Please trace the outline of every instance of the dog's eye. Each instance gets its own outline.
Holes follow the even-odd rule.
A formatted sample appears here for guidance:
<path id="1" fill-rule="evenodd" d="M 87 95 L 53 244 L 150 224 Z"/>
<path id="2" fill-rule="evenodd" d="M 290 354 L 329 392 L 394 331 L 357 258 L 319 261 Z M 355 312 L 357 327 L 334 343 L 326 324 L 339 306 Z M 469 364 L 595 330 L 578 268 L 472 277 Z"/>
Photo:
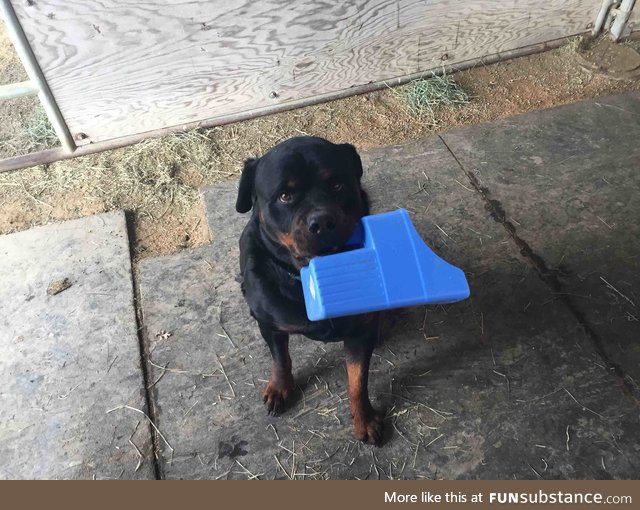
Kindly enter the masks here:
<path id="1" fill-rule="evenodd" d="M 331 189 L 336 192 L 340 191 L 344 188 L 344 184 L 339 182 L 335 182 L 337 183 L 332 184 Z"/>
<path id="2" fill-rule="evenodd" d="M 285 193 L 287 192 L 283 193 L 279 196 L 279 198 L 280 202 L 285 203 L 287 203 L 291 201 L 292 199 L 292 195 L 289 193 Z"/>

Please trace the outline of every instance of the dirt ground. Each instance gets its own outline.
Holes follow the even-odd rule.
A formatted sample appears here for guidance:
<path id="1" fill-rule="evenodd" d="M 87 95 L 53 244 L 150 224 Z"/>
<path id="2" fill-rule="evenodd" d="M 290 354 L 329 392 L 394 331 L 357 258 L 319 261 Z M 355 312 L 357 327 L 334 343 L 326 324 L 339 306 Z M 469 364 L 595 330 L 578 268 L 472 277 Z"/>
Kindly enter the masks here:
<path id="1" fill-rule="evenodd" d="M 280 139 L 303 134 L 322 136 L 336 142 L 349 142 L 361 150 L 406 142 L 463 125 L 478 123 L 581 100 L 640 89 L 640 83 L 633 68 L 638 42 L 615 46 L 604 41 L 604 50 L 596 51 L 575 39 L 558 49 L 493 65 L 481 66 L 454 74 L 454 78 L 472 99 L 467 105 L 437 108 L 435 120 L 415 117 L 407 111 L 403 87 L 384 90 L 213 129 L 144 142 L 135 146 L 44 166 L 0 174 L 0 235 L 53 221 L 70 219 L 115 209 L 130 210 L 134 225 L 134 253 L 138 259 L 168 253 L 208 243 L 209 235 L 199 197 L 199 189 L 224 180 L 237 179 L 244 159 L 261 154 Z M 28 98 L 0 103 L 0 158 L 24 152 L 24 143 L 18 134 L 36 113 L 37 99 Z M 0 24 L 0 83 L 20 81 L 25 77 Z M 617 63 L 615 72 L 608 68 L 608 61 Z"/>

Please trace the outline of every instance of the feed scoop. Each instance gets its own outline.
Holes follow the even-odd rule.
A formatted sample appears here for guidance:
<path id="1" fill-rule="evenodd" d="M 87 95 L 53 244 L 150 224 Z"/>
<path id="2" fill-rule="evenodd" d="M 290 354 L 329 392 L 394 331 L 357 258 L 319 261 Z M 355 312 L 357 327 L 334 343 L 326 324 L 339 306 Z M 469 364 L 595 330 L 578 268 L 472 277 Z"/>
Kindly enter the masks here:
<path id="1" fill-rule="evenodd" d="M 429 304 L 447 304 L 465 299 L 471 294 L 463 271 L 440 258 L 426 245 L 414 227 L 406 210 L 400 209 L 390 212 L 363 217 L 348 244 L 356 249 L 336 254 L 317 257 L 311 260 L 308 266 L 301 269 L 301 279 L 308 318 L 313 321 L 401 307 Z"/>

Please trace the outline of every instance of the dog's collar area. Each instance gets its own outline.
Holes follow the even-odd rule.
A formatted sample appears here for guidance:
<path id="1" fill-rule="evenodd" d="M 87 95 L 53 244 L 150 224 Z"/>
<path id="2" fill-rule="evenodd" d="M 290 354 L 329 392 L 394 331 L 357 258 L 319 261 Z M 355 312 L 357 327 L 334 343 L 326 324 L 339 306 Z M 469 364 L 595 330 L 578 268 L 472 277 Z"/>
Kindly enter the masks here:
<path id="1" fill-rule="evenodd" d="M 300 281 L 300 274 L 290 270 L 294 267 L 292 265 L 285 262 L 276 257 L 272 257 L 271 260 L 272 263 L 277 266 L 285 272 L 290 278 L 295 280 Z"/>

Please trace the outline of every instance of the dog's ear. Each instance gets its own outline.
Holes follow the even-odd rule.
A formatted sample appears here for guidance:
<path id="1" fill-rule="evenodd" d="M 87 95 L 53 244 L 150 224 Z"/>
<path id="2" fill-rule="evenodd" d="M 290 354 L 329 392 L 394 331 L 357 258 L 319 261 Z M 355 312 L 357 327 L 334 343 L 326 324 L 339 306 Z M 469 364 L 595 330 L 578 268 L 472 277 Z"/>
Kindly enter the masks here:
<path id="1" fill-rule="evenodd" d="M 363 173 L 363 169 L 361 159 L 357 151 L 353 145 L 346 143 L 339 145 L 339 147 L 343 153 L 344 158 L 355 171 L 359 184 Z M 361 187 L 360 192 L 362 204 L 362 210 L 364 215 L 370 215 L 369 200 L 367 194 Z"/>
<path id="2" fill-rule="evenodd" d="M 257 159 L 247 159 L 244 164 L 244 167 L 240 179 L 236 205 L 236 211 L 240 213 L 245 213 L 251 210 L 253 202 L 254 188 L 255 174 L 258 161 Z"/>
<path id="3" fill-rule="evenodd" d="M 356 171 L 356 175 L 359 180 L 363 174 L 363 169 L 361 159 L 358 153 L 353 145 L 347 143 L 339 145 L 339 146 L 343 153 L 345 158 L 351 165 Z"/>

